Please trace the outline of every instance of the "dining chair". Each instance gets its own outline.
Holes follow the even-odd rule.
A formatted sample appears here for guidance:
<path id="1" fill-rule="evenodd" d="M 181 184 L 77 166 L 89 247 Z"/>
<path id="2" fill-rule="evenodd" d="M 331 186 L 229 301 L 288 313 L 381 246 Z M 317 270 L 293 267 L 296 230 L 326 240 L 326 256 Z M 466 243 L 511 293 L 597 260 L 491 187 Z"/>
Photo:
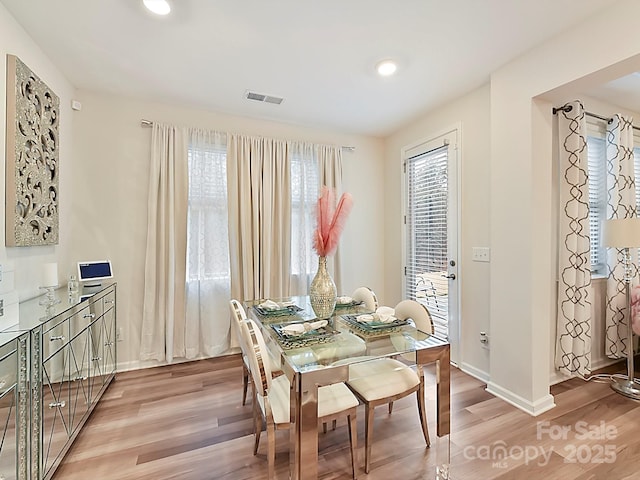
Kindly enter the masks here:
<path id="1" fill-rule="evenodd" d="M 389 404 L 389 414 L 391 414 L 394 401 L 401 399 L 415 392 L 417 396 L 418 411 L 423 435 L 428 448 L 430 444 L 426 415 L 424 384 L 424 377 L 421 365 L 417 365 L 415 370 L 401 361 L 393 358 L 379 358 L 350 364 L 348 385 L 365 406 L 365 473 L 369 473 L 370 468 L 373 430 L 374 408 L 380 405 Z M 412 319 L 417 329 L 429 334 L 433 334 L 433 323 L 428 309 L 423 305 L 413 300 L 404 300 L 396 305 L 394 316 L 400 320 Z"/>
<path id="2" fill-rule="evenodd" d="M 267 348 L 259 326 L 250 319 L 240 324 L 245 343 L 254 347 L 249 350 L 249 364 L 255 391 L 254 404 L 254 416 L 255 432 L 254 455 L 258 452 L 263 417 L 266 423 L 267 443 L 268 478 L 273 479 L 275 471 L 275 431 L 279 429 L 287 429 L 291 426 L 290 419 L 290 383 L 287 377 L 283 375 L 273 378 L 270 371 L 269 362 L 263 362 L 263 358 L 268 358 Z M 356 411 L 359 404 L 358 400 L 344 382 L 318 387 L 318 423 L 332 421 L 343 416 L 347 416 L 352 464 L 352 478 L 357 479 L 357 440 Z"/>
<path id="3" fill-rule="evenodd" d="M 239 301 L 235 299 L 231 299 L 229 303 L 235 325 L 242 356 L 243 364 L 243 388 L 242 405 L 246 405 L 246 400 L 250 374 L 248 354 L 249 347 L 242 336 L 240 327 L 241 323 L 247 321 L 246 313 L 243 307 Z M 272 375 L 278 375 L 282 374 L 281 363 L 270 355 L 267 358 Z"/>
<path id="4" fill-rule="evenodd" d="M 353 292 L 352 297 L 354 301 L 358 302 L 362 301 L 367 309 L 369 311 L 374 312 L 378 307 L 378 301 L 376 296 L 374 292 L 369 287 L 363 286 L 359 287 Z"/>

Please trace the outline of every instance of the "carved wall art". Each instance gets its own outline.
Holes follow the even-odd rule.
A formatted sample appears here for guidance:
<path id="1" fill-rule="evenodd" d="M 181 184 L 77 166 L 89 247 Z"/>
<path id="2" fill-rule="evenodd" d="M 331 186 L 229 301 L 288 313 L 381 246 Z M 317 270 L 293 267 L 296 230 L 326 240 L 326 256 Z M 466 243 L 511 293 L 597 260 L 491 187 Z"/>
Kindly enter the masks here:
<path id="1" fill-rule="evenodd" d="M 7 246 L 28 246 L 57 244 L 59 236 L 59 97 L 16 56 L 7 55 L 7 77 L 6 190 L 6 220 L 5 229 Z"/>

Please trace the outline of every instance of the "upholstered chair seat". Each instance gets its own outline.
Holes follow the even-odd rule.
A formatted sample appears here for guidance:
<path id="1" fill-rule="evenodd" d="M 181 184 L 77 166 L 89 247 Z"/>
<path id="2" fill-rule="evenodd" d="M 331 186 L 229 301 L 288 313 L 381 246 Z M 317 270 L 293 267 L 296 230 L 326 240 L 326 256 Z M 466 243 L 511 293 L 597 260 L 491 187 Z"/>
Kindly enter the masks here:
<path id="1" fill-rule="evenodd" d="M 275 470 L 275 429 L 286 429 L 290 427 L 290 386 L 288 378 L 283 375 L 273 378 L 270 371 L 268 362 L 263 362 L 262 358 L 268 358 L 268 351 L 261 332 L 257 324 L 250 319 L 240 324 L 241 331 L 245 344 L 252 346 L 248 351 L 250 370 L 254 386 L 253 390 L 255 395 L 254 406 L 254 418 L 255 432 L 254 455 L 258 452 L 263 417 L 265 419 L 268 445 L 267 451 L 268 479 L 274 478 Z M 353 479 L 357 478 L 357 445 L 356 412 L 359 402 L 350 389 L 343 383 L 338 383 L 318 388 L 318 423 L 322 422 L 333 421 L 346 415 L 350 439 Z"/>
<path id="2" fill-rule="evenodd" d="M 417 397 L 418 411 L 423 435 L 427 446 L 430 445 L 427 423 L 424 393 L 424 378 L 421 365 L 417 365 L 414 369 L 401 361 L 393 358 L 378 358 L 371 360 L 343 363 L 349 363 L 349 376 L 348 385 L 365 406 L 365 472 L 369 473 L 371 460 L 374 408 L 379 405 L 388 404 L 389 414 L 392 414 L 393 402 L 415 392 Z M 417 329 L 429 334 L 433 333 L 433 325 L 430 314 L 425 306 L 413 300 L 405 300 L 396 305 L 394 312 L 395 317 L 401 320 L 412 319 Z"/>

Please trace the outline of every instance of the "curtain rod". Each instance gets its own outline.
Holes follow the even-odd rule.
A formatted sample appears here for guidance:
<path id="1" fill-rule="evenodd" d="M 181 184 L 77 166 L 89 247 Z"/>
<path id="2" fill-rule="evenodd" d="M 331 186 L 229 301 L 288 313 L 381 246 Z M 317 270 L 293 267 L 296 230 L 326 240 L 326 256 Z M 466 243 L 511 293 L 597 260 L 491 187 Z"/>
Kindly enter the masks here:
<path id="1" fill-rule="evenodd" d="M 586 111 L 585 110 L 585 115 L 610 123 L 613 120 L 610 118 L 604 117 L 600 115 Z M 552 111 L 554 115 L 560 111 L 569 112 L 573 109 L 573 105 L 567 105 L 560 107 L 553 107 Z M 640 131 L 640 127 L 632 125 L 632 129 Z"/>
<path id="2" fill-rule="evenodd" d="M 142 119 L 140 123 L 141 123 L 141 127 L 149 128 L 153 126 L 153 121 Z M 351 151 L 352 152 L 356 150 L 356 147 L 352 146 L 341 146 L 340 148 L 343 150 Z"/>

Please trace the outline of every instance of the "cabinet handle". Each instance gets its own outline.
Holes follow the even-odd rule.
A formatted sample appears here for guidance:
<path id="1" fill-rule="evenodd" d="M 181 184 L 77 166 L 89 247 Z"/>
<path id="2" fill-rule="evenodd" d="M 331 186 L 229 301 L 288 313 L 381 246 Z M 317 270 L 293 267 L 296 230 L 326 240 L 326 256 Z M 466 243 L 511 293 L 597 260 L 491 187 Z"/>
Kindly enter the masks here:
<path id="1" fill-rule="evenodd" d="M 110 346 L 114 345 L 114 342 L 108 342 L 103 345 L 105 346 Z"/>
<path id="2" fill-rule="evenodd" d="M 65 401 L 60 401 L 62 402 L 57 402 L 49 403 L 49 408 L 55 408 L 59 407 L 60 408 L 64 408 L 66 404 Z"/>
<path id="3" fill-rule="evenodd" d="M 65 339 L 66 338 L 62 335 L 58 336 L 54 336 L 50 337 L 50 341 L 55 341 L 60 340 L 64 341 Z"/>
<path id="4" fill-rule="evenodd" d="M 99 361 L 103 358 L 101 357 L 94 357 L 93 356 L 92 361 Z"/>
<path id="5" fill-rule="evenodd" d="M 81 376 L 79 376 L 74 378 L 74 381 L 82 381 L 87 380 L 87 377 Z"/>
<path id="6" fill-rule="evenodd" d="M 109 299 L 105 300 L 105 303 L 108 304 L 113 304 L 114 302 L 114 300 L 112 299 Z"/>
<path id="7" fill-rule="evenodd" d="M 84 313 L 83 318 L 91 318 L 91 319 L 95 318 L 95 313 L 91 313 L 89 314 L 85 314 Z"/>

